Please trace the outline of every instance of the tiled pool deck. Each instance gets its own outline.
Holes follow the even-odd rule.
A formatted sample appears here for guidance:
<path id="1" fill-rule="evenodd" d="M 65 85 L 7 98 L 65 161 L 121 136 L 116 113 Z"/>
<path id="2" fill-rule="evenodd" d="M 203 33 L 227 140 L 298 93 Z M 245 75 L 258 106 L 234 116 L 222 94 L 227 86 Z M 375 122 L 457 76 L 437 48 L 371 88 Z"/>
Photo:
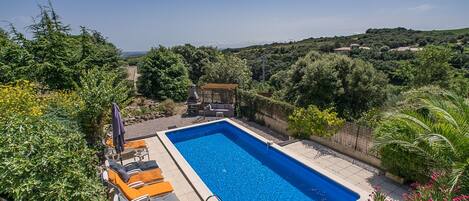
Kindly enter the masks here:
<path id="1" fill-rule="evenodd" d="M 308 160 L 313 162 L 352 184 L 367 192 L 372 192 L 374 186 L 379 186 L 383 192 L 387 194 L 390 199 L 397 200 L 401 200 L 404 193 L 407 192 L 407 187 L 395 183 L 384 176 L 382 172 L 378 169 L 331 150 L 328 148 L 311 141 L 302 141 L 287 145 L 285 147 L 308 158 Z"/>
<path id="2" fill-rule="evenodd" d="M 399 185 L 384 177 L 383 173 L 378 169 L 336 152 L 328 148 L 311 141 L 304 140 L 289 144 L 284 147 L 297 154 L 304 156 L 308 161 L 312 162 L 343 179 L 363 190 L 371 193 L 373 190 L 373 186 L 379 186 L 383 192 L 387 193 L 391 199 L 397 200 L 401 200 L 402 194 L 406 192 L 407 187 Z M 150 159 L 157 161 L 163 171 L 166 180 L 172 183 L 174 188 L 174 192 L 181 201 L 190 201 L 201 200 L 198 196 L 195 191 L 171 157 L 163 145 L 158 137 L 154 136 L 145 139 L 149 148 Z M 141 138 L 137 134 L 153 135 L 150 132 L 156 133 L 157 131 L 166 130 L 168 126 L 176 125 L 179 127 L 192 124 L 194 119 L 184 119 L 176 117 L 171 117 L 170 123 L 168 119 L 164 119 L 160 123 L 157 119 L 130 126 L 131 128 L 127 130 L 132 138 Z M 286 139 L 278 139 L 282 136 L 276 136 L 267 129 L 253 124 L 235 119 L 233 120 L 262 136 L 277 143 Z M 145 129 L 140 133 L 137 132 L 139 127 Z"/>
<path id="3" fill-rule="evenodd" d="M 156 160 L 161 169 L 162 169 L 165 180 L 170 182 L 173 186 L 174 192 L 180 201 L 193 201 L 202 200 L 198 196 L 195 191 L 178 167 L 160 141 L 157 137 L 151 137 L 146 139 L 145 140 L 149 149 L 150 160 Z"/>

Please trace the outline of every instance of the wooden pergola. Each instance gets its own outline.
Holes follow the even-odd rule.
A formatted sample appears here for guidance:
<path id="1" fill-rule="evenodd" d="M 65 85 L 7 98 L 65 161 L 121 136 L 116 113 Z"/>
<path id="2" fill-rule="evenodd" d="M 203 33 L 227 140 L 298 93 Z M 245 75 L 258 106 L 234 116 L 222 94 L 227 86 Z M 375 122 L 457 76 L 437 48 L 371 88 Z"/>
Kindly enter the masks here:
<path id="1" fill-rule="evenodd" d="M 238 86 L 238 84 L 234 84 L 214 83 L 208 83 L 200 87 L 201 88 L 202 104 L 204 106 L 212 103 L 217 104 L 234 104 L 236 101 L 236 90 Z"/>

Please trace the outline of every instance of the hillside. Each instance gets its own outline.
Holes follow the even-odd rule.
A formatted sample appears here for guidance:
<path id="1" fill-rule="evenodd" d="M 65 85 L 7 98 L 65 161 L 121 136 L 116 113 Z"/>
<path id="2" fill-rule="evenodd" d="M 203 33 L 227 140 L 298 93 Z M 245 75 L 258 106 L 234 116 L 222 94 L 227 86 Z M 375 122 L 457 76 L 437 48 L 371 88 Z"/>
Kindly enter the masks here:
<path id="1" fill-rule="evenodd" d="M 318 38 L 310 38 L 295 42 L 281 43 L 275 43 L 263 45 L 258 45 L 241 48 L 229 49 L 223 51 L 233 53 L 242 58 L 246 59 L 253 73 L 253 78 L 257 80 L 268 80 L 270 76 L 281 70 L 289 68 L 299 57 L 304 56 L 309 50 L 317 50 L 323 52 L 333 52 L 334 49 L 340 47 L 347 47 L 353 44 L 358 44 L 362 46 L 370 47 L 372 51 L 379 51 L 381 47 L 388 46 L 385 48 L 395 48 L 407 46 L 422 47 L 430 44 L 435 45 L 439 45 L 463 43 L 467 52 L 469 37 L 469 28 L 448 30 L 420 31 L 398 27 L 400 28 L 367 29 L 366 33 L 347 36 L 322 37 Z M 403 59 L 412 58 L 405 54 Z M 402 58 L 399 55 L 397 57 Z"/>
<path id="2" fill-rule="evenodd" d="M 135 57 L 140 57 L 146 54 L 148 52 L 146 51 L 124 51 L 121 53 L 121 57 L 125 59 Z"/>

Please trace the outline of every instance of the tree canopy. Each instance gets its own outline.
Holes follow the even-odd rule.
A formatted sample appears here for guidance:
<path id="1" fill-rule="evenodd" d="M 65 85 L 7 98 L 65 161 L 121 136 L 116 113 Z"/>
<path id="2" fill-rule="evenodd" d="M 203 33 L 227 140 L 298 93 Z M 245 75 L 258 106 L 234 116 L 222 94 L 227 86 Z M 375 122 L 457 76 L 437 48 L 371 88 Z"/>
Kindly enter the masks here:
<path id="1" fill-rule="evenodd" d="M 249 87 L 251 80 L 251 72 L 246 63 L 246 61 L 239 58 L 235 56 L 227 54 L 229 55 L 219 55 L 217 61 L 209 63 L 203 70 L 204 74 L 200 79 L 200 83 L 211 83 L 209 82 L 218 83 L 234 83 L 238 84 L 243 88 Z"/>
<path id="2" fill-rule="evenodd" d="M 169 98 L 178 101 L 186 100 L 187 94 L 187 90 L 190 83 L 187 69 L 181 56 L 175 53 L 169 49 L 162 46 L 151 49 L 143 59 L 139 66 L 139 72 L 141 75 L 138 80 L 138 88 L 139 92 L 148 97 L 163 100 Z"/>
<path id="3" fill-rule="evenodd" d="M 282 70 L 286 70 L 296 62 L 298 58 L 302 57 L 312 50 L 324 52 L 330 52 L 332 48 L 341 47 L 347 47 L 352 44 L 356 44 L 372 48 L 369 50 L 357 50 L 355 54 L 349 55 L 353 57 L 359 56 L 366 61 L 371 62 L 378 69 L 388 66 L 389 61 L 407 60 L 412 59 L 414 53 L 407 51 L 402 52 L 398 51 L 386 51 L 393 48 L 410 46 L 417 47 L 423 47 L 429 45 L 434 45 L 439 46 L 443 45 L 460 43 L 464 47 L 468 48 L 469 32 L 468 28 L 464 29 L 431 31 L 423 31 L 408 29 L 399 27 L 397 28 L 369 29 L 365 33 L 346 36 L 321 37 L 317 38 L 309 38 L 302 40 L 289 42 L 250 46 L 241 48 L 227 49 L 223 51 L 232 53 L 247 61 L 248 66 L 252 69 L 254 80 L 268 80 L 270 76 Z M 464 58 L 464 54 L 460 54 L 459 61 L 457 57 L 453 62 L 463 63 L 463 67 L 469 60 Z M 364 59 L 362 52 L 368 55 Z M 265 73 L 265 78 L 262 77 Z"/>
<path id="4" fill-rule="evenodd" d="M 81 31 L 79 35 L 72 35 L 69 26 L 62 23 L 58 15 L 51 6 L 41 6 L 41 12 L 32 25 L 28 27 L 32 34 L 32 38 L 28 39 L 21 33 L 19 33 L 12 25 L 10 35 L 3 32 L 0 35 L 0 82 L 5 83 L 21 79 L 25 79 L 37 81 L 52 89 L 71 89 L 81 76 L 83 71 L 91 68 L 98 67 L 104 70 L 109 69 L 114 69 L 119 68 L 120 52 L 113 44 L 108 42 L 99 32 L 91 30 L 81 27 Z"/>
<path id="5" fill-rule="evenodd" d="M 287 99 L 300 106 L 316 105 L 323 108 L 333 106 L 336 108 L 340 116 L 350 119 L 357 118 L 364 112 L 373 107 L 381 104 L 386 99 L 386 90 L 387 80 L 384 74 L 374 69 L 371 64 L 358 59 L 352 59 L 346 56 L 333 54 L 321 55 L 315 52 L 311 52 L 305 57 L 299 60 L 292 68 L 290 74 L 290 84 L 287 89 Z"/>
<path id="6" fill-rule="evenodd" d="M 176 53 L 181 55 L 184 60 L 185 65 L 188 69 L 189 77 L 193 83 L 198 83 L 199 79 L 204 73 L 203 71 L 209 63 L 214 62 L 218 60 L 221 53 L 216 49 L 211 47 L 195 47 L 189 44 L 185 44 L 187 45 L 173 47 L 171 50 Z"/>
<path id="7" fill-rule="evenodd" d="M 422 86 L 431 84 L 435 84 L 443 86 L 447 86 L 451 73 L 451 67 L 449 63 L 451 57 L 451 53 L 449 49 L 443 47 L 431 46 L 427 46 L 424 50 L 417 53 L 417 60 L 413 63 L 414 77 L 413 84 L 417 86 Z"/>

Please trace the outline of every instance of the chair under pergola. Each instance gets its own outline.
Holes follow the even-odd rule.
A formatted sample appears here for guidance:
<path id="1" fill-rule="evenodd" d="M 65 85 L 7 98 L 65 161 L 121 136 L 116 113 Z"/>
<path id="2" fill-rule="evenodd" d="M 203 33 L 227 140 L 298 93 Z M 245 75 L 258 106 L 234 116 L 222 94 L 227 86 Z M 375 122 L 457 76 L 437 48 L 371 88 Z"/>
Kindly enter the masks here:
<path id="1" fill-rule="evenodd" d="M 213 83 L 212 83 L 208 83 L 200 87 L 201 93 L 201 104 L 203 111 L 204 116 L 214 116 L 233 117 L 234 115 L 236 99 L 236 91 L 238 84 Z"/>

